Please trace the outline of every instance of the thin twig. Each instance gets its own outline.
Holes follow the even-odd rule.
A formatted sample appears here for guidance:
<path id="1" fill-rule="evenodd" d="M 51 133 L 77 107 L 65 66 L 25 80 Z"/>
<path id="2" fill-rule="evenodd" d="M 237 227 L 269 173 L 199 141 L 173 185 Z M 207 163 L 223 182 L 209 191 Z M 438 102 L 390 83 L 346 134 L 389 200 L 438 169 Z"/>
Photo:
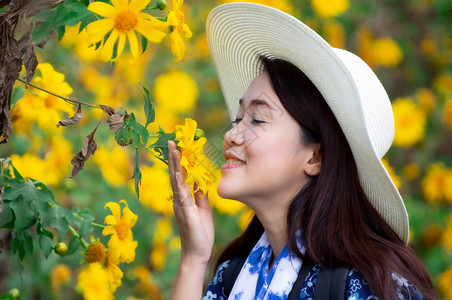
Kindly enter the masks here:
<path id="1" fill-rule="evenodd" d="M 41 87 L 35 85 L 31 83 L 27 83 L 25 80 L 18 78 L 17 80 L 25 84 L 33 87 L 37 89 L 45 92 L 56 97 L 63 99 L 63 100 L 72 104 L 77 104 L 95 108 L 103 109 L 101 106 L 88 103 L 80 101 L 76 99 L 73 99 L 69 98 L 56 94 Z"/>

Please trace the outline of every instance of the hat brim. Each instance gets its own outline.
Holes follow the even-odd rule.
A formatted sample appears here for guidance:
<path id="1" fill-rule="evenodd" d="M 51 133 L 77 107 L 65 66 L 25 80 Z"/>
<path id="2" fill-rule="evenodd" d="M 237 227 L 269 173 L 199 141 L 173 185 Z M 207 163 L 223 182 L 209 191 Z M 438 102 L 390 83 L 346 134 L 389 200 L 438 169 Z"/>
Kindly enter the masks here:
<path id="1" fill-rule="evenodd" d="M 358 57 L 347 51 L 333 48 L 315 32 L 296 18 L 271 7 L 250 3 L 229 3 L 217 7 L 210 12 L 206 26 L 207 38 L 211 55 L 226 102 L 231 120 L 235 118 L 239 105 L 239 101 L 253 80 L 260 72 L 259 59 L 261 55 L 278 58 L 291 62 L 306 74 L 319 90 L 332 110 L 346 137 L 354 156 L 363 189 L 372 204 L 380 214 L 395 231 L 403 242 L 408 243 L 409 225 L 407 212 L 401 196 L 381 161 L 392 142 L 394 131 L 393 115 L 389 99 L 379 80 L 366 64 Z"/>

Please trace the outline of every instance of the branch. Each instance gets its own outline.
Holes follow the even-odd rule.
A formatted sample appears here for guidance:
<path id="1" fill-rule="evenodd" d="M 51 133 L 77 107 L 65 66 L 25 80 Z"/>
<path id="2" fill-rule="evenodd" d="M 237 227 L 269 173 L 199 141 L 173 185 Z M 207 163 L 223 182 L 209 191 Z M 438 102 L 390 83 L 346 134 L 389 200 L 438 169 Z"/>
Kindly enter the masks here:
<path id="1" fill-rule="evenodd" d="M 82 105 L 94 108 L 96 108 L 104 110 L 100 105 L 96 105 L 80 101 L 76 99 L 73 99 L 69 98 L 56 94 L 41 87 L 35 85 L 31 83 L 28 83 L 24 80 L 19 78 L 15 79 L 23 83 L 27 86 L 31 86 L 37 89 L 45 92 L 56 97 L 64 100 L 65 101 L 75 105 L 76 104 Z"/>

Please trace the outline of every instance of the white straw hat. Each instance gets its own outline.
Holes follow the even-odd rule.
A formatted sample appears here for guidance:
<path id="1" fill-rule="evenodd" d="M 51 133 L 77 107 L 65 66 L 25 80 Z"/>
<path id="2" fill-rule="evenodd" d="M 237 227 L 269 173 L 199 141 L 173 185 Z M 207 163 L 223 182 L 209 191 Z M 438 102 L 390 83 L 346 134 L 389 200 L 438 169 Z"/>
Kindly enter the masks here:
<path id="1" fill-rule="evenodd" d="M 306 74 L 319 90 L 332 110 L 344 133 L 353 153 L 362 187 L 372 204 L 380 214 L 395 231 L 403 242 L 408 243 L 409 231 L 408 215 L 402 198 L 381 161 L 391 144 L 394 136 L 394 120 L 390 101 L 384 88 L 372 70 L 357 56 L 347 51 L 333 48 L 314 31 L 297 19 L 274 8 L 252 3 L 229 3 L 217 7 L 211 11 L 207 20 L 207 38 L 212 59 L 216 69 L 231 119 L 235 119 L 239 104 L 239 100 L 260 71 L 259 56 L 263 55 L 288 61 L 296 66 Z"/>

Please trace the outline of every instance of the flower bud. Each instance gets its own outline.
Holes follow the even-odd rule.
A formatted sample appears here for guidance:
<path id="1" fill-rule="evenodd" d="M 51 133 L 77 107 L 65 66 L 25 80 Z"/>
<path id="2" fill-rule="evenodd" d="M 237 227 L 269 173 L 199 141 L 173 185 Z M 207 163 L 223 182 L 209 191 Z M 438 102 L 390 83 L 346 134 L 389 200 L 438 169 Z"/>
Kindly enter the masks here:
<path id="1" fill-rule="evenodd" d="M 203 130 L 199 128 L 197 128 L 195 133 L 194 140 L 196 140 L 200 139 L 200 138 L 205 136 L 205 134 Z"/>
<path id="2" fill-rule="evenodd" d="M 14 289 L 11 289 L 8 293 L 12 298 L 17 299 L 19 298 L 20 294 L 19 290 L 16 288 L 12 288 Z"/>
<path id="3" fill-rule="evenodd" d="M 59 242 L 61 243 L 57 243 L 54 247 L 54 250 L 57 254 L 61 256 L 66 254 L 68 250 L 68 249 L 67 245 L 63 242 Z"/>
<path id="4" fill-rule="evenodd" d="M 164 10 L 165 9 L 167 5 L 166 0 L 158 0 L 157 3 L 157 5 L 160 10 Z"/>

